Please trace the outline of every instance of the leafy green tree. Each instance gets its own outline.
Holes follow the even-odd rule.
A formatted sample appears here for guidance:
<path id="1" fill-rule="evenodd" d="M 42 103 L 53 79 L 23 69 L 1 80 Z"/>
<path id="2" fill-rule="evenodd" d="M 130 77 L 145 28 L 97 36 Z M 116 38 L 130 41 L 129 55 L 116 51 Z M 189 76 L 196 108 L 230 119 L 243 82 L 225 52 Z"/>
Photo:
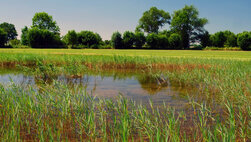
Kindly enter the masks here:
<path id="1" fill-rule="evenodd" d="M 237 42 L 239 47 L 244 50 L 251 50 L 251 32 L 246 32 L 245 30 L 245 32 L 238 34 L 238 37 Z"/>
<path id="2" fill-rule="evenodd" d="M 182 47 L 182 39 L 180 35 L 176 33 L 174 33 L 170 35 L 169 40 L 169 47 L 172 49 L 181 49 Z"/>
<path id="3" fill-rule="evenodd" d="M 224 31 L 224 34 L 226 38 L 226 40 L 224 44 L 224 46 L 229 47 L 236 47 L 237 45 L 237 37 L 233 32 L 229 31 Z"/>
<path id="4" fill-rule="evenodd" d="M 124 46 L 123 47 L 127 49 L 131 48 L 133 45 L 135 40 L 135 36 L 133 32 L 127 31 L 125 33 L 124 31 L 123 38 L 123 44 Z"/>
<path id="5" fill-rule="evenodd" d="M 145 37 L 143 32 L 136 32 L 135 35 L 135 42 L 134 43 L 137 48 L 142 48 L 146 41 L 146 37 Z"/>
<path id="6" fill-rule="evenodd" d="M 0 27 L 0 47 L 2 47 L 6 44 L 8 40 L 8 36 L 7 32 L 6 32 L 2 29 Z"/>
<path id="7" fill-rule="evenodd" d="M 159 29 L 160 28 L 164 26 L 165 24 L 170 23 L 170 21 L 171 17 L 169 13 L 164 11 L 165 10 L 160 10 L 155 7 L 151 7 L 150 10 L 144 12 L 142 17 L 141 17 L 139 21 L 139 25 L 137 26 L 136 31 L 140 31 L 140 29 L 141 29 L 148 33 L 158 33 Z"/>
<path id="8" fill-rule="evenodd" d="M 47 30 L 56 34 L 59 34 L 60 30 L 58 25 L 57 25 L 56 21 L 53 20 L 52 16 L 49 15 L 45 12 L 39 12 L 41 13 L 36 13 L 32 19 L 32 28 L 36 27 L 36 28 L 44 30 Z"/>
<path id="9" fill-rule="evenodd" d="M 72 30 L 68 31 L 68 32 L 65 36 L 64 38 L 66 43 L 66 45 L 71 45 L 72 48 L 73 46 L 78 44 L 78 36 L 76 32 L 74 31 L 76 30 Z"/>
<path id="10" fill-rule="evenodd" d="M 10 40 L 16 39 L 17 35 L 17 32 L 14 25 L 9 23 L 3 22 L 5 23 L 0 24 L 0 28 L 2 28 L 7 34 L 7 39 Z"/>
<path id="11" fill-rule="evenodd" d="M 177 33 L 178 33 L 181 35 L 184 49 L 185 48 L 189 48 L 190 44 L 190 41 L 195 40 L 196 40 L 200 37 L 198 37 L 199 33 L 204 31 L 204 25 L 208 23 L 208 20 L 205 18 L 199 18 L 199 11 L 192 5 L 190 6 L 186 5 L 183 9 L 175 11 L 173 15 L 172 16 L 173 18 L 171 22 L 171 29 Z"/>
<path id="12" fill-rule="evenodd" d="M 211 45 L 210 40 L 210 35 L 208 31 L 203 32 L 201 35 L 199 35 L 201 45 L 204 47 L 210 46 Z"/>
<path id="13" fill-rule="evenodd" d="M 213 46 L 218 47 L 224 47 L 224 45 L 226 41 L 226 37 L 224 32 L 221 31 L 216 33 L 215 34 L 210 36 L 210 40 L 211 40 Z"/>
<path id="14" fill-rule="evenodd" d="M 36 27 L 32 28 L 31 28 L 28 33 L 28 37 L 29 45 L 33 48 L 58 48 L 63 47 L 63 45 L 61 41 L 60 36 L 57 34 L 55 34 L 46 29 L 40 29 Z"/>
<path id="15" fill-rule="evenodd" d="M 111 39 L 111 43 L 112 47 L 116 49 L 120 49 L 123 48 L 123 44 L 122 41 L 123 43 L 121 35 L 119 32 L 114 32 Z"/>
<path id="16" fill-rule="evenodd" d="M 21 44 L 24 45 L 28 45 L 29 44 L 28 37 L 28 28 L 26 25 L 22 30 L 21 40 Z"/>
<path id="17" fill-rule="evenodd" d="M 169 47 L 169 43 L 168 38 L 165 34 L 158 34 L 157 47 L 157 48 L 166 49 Z"/>
<path id="18" fill-rule="evenodd" d="M 91 46 L 99 45 L 100 43 L 100 39 L 102 40 L 100 36 L 96 36 L 98 35 L 90 31 L 80 31 L 82 32 L 78 33 L 78 40 L 79 44 L 87 46 L 89 48 L 93 47 Z"/>
<path id="19" fill-rule="evenodd" d="M 149 47 L 153 49 L 153 48 L 157 48 L 158 42 L 158 34 L 154 33 L 149 33 L 151 34 L 148 34 L 146 38 L 146 42 Z"/>

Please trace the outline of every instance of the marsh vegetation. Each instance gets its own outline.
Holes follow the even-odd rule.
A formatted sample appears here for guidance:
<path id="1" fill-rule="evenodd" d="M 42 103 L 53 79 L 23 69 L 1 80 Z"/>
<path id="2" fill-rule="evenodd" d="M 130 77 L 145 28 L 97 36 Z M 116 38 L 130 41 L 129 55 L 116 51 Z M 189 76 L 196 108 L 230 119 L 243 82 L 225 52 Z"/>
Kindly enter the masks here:
<path id="1" fill-rule="evenodd" d="M 98 50 L 63 50 L 14 50 L 6 49 L 1 51 L 0 61 L 1 69 L 0 77 L 1 81 L 0 102 L 0 139 L 10 141 L 46 141 L 50 140 L 59 141 L 248 141 L 250 137 L 250 93 L 251 77 L 250 52 L 238 52 L 210 51 L 206 52 L 186 51 L 139 51 L 142 55 L 136 55 L 135 51 L 125 50 L 120 52 L 107 50 L 102 51 Z M 161 54 L 157 58 L 156 54 Z"/>

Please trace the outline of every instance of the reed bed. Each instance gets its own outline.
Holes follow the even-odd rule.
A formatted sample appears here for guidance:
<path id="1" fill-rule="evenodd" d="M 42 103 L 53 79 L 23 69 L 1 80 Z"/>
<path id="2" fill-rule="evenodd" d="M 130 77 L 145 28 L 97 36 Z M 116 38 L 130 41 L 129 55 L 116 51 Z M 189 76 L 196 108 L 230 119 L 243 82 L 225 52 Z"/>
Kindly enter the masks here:
<path id="1" fill-rule="evenodd" d="M 191 105 L 194 111 L 192 118 L 187 118 L 186 113 L 182 112 L 178 112 L 164 104 L 162 107 L 154 107 L 149 99 L 150 110 L 144 104 L 137 104 L 132 100 L 127 100 L 121 96 L 114 100 L 108 99 L 96 98 L 92 94 L 88 95 L 85 91 L 79 91 L 72 89 L 68 89 L 68 87 L 58 82 L 54 82 L 53 87 L 45 87 L 35 88 L 31 86 L 18 86 L 13 83 L 8 86 L 1 86 L 0 93 L 0 139 L 4 141 L 238 141 L 246 141 L 249 139 L 250 127 L 249 117 L 251 112 L 249 105 L 244 111 L 242 106 L 234 108 L 232 103 L 228 102 L 224 104 L 226 111 L 224 120 L 218 115 L 213 114 L 210 108 L 205 103 L 199 104 L 195 102 L 191 101 Z"/>
<path id="2" fill-rule="evenodd" d="M 71 89 L 66 85 L 53 81 L 53 85 L 46 84 L 39 86 L 19 86 L 14 84 L 1 86 L 0 105 L 0 139 L 4 141 L 121 141 L 249 141 L 251 129 L 250 119 L 251 113 L 250 108 L 251 96 L 251 52 L 238 52 L 212 51 L 208 52 L 182 51 L 172 51 L 168 52 L 158 51 L 142 51 L 118 50 L 122 52 L 110 50 L 102 50 L 103 54 L 99 51 L 91 50 L 58 50 L 56 54 L 54 50 L 32 50 L 25 53 L 26 50 L 0 50 L 0 66 L 4 68 L 19 68 L 40 77 L 51 76 L 55 76 L 62 73 L 71 76 L 80 76 L 85 72 L 99 73 L 105 70 L 138 70 L 151 76 L 158 78 L 164 75 L 184 87 L 195 86 L 201 93 L 194 95 L 189 95 L 192 111 L 188 113 L 177 111 L 165 105 L 158 107 L 153 106 L 150 100 L 148 104 L 137 104 L 132 100 L 128 100 L 122 97 L 113 100 L 101 98 L 94 98 L 95 94 L 89 94 L 83 89 L 82 91 L 76 88 Z M 199 102 L 197 101 L 199 97 L 204 98 Z M 220 112 L 214 110 L 221 108 Z"/>

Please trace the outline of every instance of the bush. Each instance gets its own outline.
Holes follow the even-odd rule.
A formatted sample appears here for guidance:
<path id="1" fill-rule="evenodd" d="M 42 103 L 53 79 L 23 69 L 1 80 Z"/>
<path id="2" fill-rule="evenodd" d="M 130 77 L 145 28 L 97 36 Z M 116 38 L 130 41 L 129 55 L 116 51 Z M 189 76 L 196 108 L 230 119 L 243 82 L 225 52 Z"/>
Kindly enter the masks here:
<path id="1" fill-rule="evenodd" d="M 243 50 L 251 50 L 251 32 L 244 32 L 240 34 L 239 33 L 237 41 L 238 45 Z"/>
<path id="2" fill-rule="evenodd" d="M 181 47 L 182 43 L 182 40 L 180 35 L 176 33 L 174 33 L 170 35 L 169 40 L 169 47 L 172 49 L 182 49 L 182 45 Z"/>
<path id="3" fill-rule="evenodd" d="M 142 48 L 146 41 L 146 37 L 145 37 L 143 32 L 136 32 L 135 35 L 135 40 L 134 45 L 138 48 Z"/>
<path id="4" fill-rule="evenodd" d="M 0 28 L 0 47 L 6 46 L 4 45 L 7 43 L 8 39 L 7 34 L 4 30 Z"/>
<path id="5" fill-rule="evenodd" d="M 133 32 L 127 31 L 125 33 L 124 31 L 123 38 L 123 47 L 127 49 L 132 48 L 135 41 L 135 36 Z"/>
<path id="6" fill-rule="evenodd" d="M 39 29 L 35 27 L 35 28 L 30 29 L 28 32 L 28 37 L 29 45 L 33 48 L 61 48 L 65 47 L 62 42 L 59 35 L 44 29 Z"/>
<path id="7" fill-rule="evenodd" d="M 21 44 L 20 40 L 14 39 L 13 40 L 9 40 L 9 45 L 14 48 L 18 48 Z"/>
<path id="8" fill-rule="evenodd" d="M 118 32 L 114 32 L 111 39 L 111 43 L 112 47 L 116 49 L 120 49 L 123 48 L 121 34 Z"/>

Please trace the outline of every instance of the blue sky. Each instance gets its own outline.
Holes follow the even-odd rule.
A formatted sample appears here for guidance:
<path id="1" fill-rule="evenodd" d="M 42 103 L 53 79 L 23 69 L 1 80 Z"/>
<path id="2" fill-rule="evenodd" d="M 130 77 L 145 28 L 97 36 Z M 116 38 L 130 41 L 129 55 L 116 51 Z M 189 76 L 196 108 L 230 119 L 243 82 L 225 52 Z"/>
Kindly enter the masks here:
<path id="1" fill-rule="evenodd" d="M 205 27 L 211 34 L 221 30 L 230 30 L 236 33 L 244 31 L 251 31 L 251 0 L 0 0 L 0 23 L 5 22 L 13 23 L 15 25 L 19 35 L 21 34 L 21 30 L 25 25 L 30 26 L 32 22 L 32 18 L 36 12 L 40 12 L 44 11 L 53 16 L 54 20 L 56 20 L 61 30 L 61 35 L 66 34 L 68 30 L 76 29 L 76 31 L 89 30 L 99 33 L 103 39 L 109 39 L 114 31 L 124 32 L 125 30 L 134 31 L 139 19 L 142 15 L 144 11 L 148 10 L 150 7 L 155 6 L 160 9 L 167 11 L 171 14 L 176 10 L 183 8 L 185 4 L 189 5 L 193 4 L 200 12 L 200 17 L 208 18 L 209 22 Z M 168 29 L 168 26 L 164 27 Z"/>

